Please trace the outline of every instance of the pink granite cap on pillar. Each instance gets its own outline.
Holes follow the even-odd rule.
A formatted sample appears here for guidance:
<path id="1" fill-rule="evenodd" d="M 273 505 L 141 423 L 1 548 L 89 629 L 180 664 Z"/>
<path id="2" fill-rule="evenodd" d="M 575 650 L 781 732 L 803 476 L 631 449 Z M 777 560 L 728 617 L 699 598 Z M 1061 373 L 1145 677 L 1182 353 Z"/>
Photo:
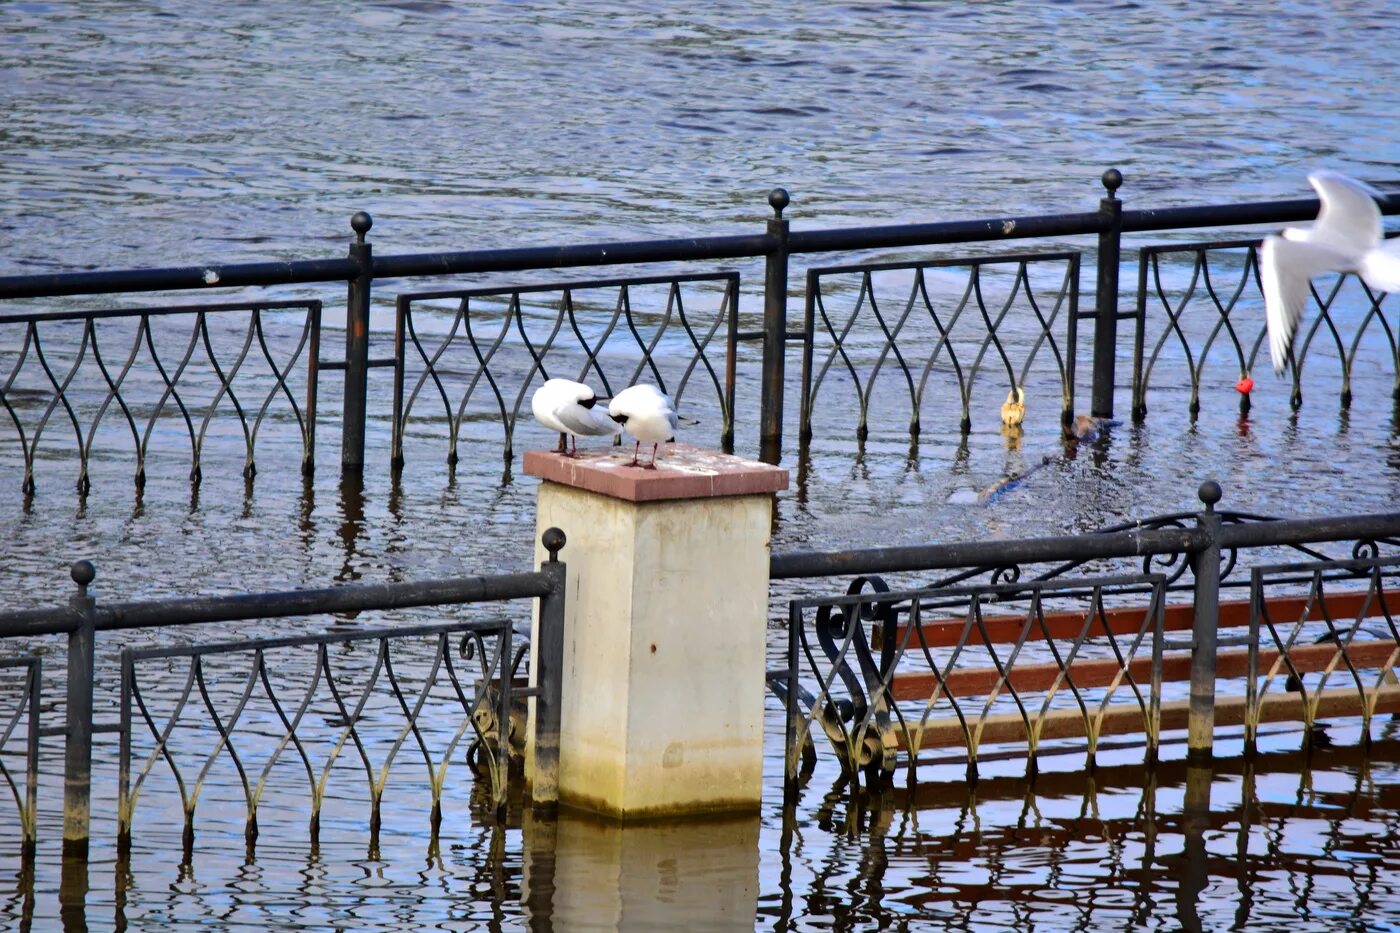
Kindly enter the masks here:
<path id="1" fill-rule="evenodd" d="M 785 490 L 789 484 L 789 471 L 780 467 L 679 443 L 664 445 L 658 456 L 655 469 L 629 465 L 633 455 L 630 447 L 578 451 L 577 457 L 568 457 L 554 451 L 536 450 L 524 453 L 524 471 L 526 475 L 628 501 L 637 502 L 763 494 Z"/>

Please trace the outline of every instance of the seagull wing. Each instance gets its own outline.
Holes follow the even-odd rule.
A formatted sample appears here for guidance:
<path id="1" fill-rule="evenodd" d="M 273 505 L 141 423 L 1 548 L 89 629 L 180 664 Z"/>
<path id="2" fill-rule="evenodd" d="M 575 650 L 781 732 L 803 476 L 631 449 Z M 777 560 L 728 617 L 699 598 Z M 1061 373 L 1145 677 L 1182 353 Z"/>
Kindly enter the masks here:
<path id="1" fill-rule="evenodd" d="M 1366 253 L 1360 264 L 1360 272 L 1365 282 L 1374 289 L 1390 293 L 1400 292 L 1400 238 L 1394 238 L 1385 241 L 1378 247 Z"/>
<path id="2" fill-rule="evenodd" d="M 1321 208 L 1316 222 L 1306 235 L 1309 241 L 1327 246 L 1355 260 L 1378 244 L 1382 232 L 1381 214 L 1375 199 L 1381 193 L 1360 181 L 1338 173 L 1324 171 L 1309 175 L 1309 181 L 1321 198 Z"/>
<path id="3" fill-rule="evenodd" d="M 557 409 L 553 413 L 560 422 L 565 425 L 569 433 L 579 436 L 594 436 L 613 435 L 620 432 L 621 427 L 609 417 L 594 409 L 586 409 L 574 403 Z"/>
<path id="4" fill-rule="evenodd" d="M 1310 281 L 1313 276 L 1335 270 L 1346 263 L 1346 257 L 1331 248 L 1315 242 L 1290 240 L 1272 234 L 1264 239 L 1260 252 L 1260 274 L 1264 297 L 1271 356 L 1275 373 L 1280 375 L 1285 368 L 1288 351 L 1308 298 Z"/>

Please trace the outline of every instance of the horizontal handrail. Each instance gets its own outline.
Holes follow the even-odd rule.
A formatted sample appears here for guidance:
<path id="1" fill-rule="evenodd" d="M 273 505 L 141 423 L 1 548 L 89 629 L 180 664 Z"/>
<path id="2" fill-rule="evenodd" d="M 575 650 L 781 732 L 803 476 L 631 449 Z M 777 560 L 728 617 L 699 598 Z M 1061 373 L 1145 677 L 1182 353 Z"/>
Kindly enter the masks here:
<path id="1" fill-rule="evenodd" d="M 94 630 L 101 631 L 307 615 L 339 612 L 396 609 L 445 604 L 479 602 L 542 597 L 553 593 L 553 582 L 547 574 L 534 572 L 382 584 L 358 584 L 326 588 L 207 597 L 100 603 L 95 610 Z M 69 607 L 0 613 L 0 638 L 32 636 L 72 632 L 78 627 L 81 616 Z"/>
<path id="2" fill-rule="evenodd" d="M 910 224 L 792 231 L 785 244 L 770 233 L 388 255 L 371 258 L 366 267 L 353 258 L 320 259 L 8 276 L 0 277 L 0 300 L 99 293 L 116 293 L 349 281 L 367 270 L 374 277 L 406 277 L 640 263 L 695 261 L 767 256 L 782 248 L 791 253 L 860 250 L 1101 233 L 1115 222 L 1107 212 L 1095 211 Z M 1120 228 L 1127 233 L 1198 227 L 1286 223 L 1313 219 L 1320 204 L 1315 198 L 1122 211 Z M 1390 195 L 1379 204 L 1383 214 L 1400 214 L 1400 196 Z"/>
<path id="3" fill-rule="evenodd" d="M 916 571 L 984 566 L 993 567 L 1016 564 L 1186 552 L 1194 553 L 1207 547 L 1210 534 L 1199 528 L 1170 528 L 1133 530 L 1099 535 L 1072 535 L 1041 538 L 900 546 L 832 552 L 794 552 L 773 555 L 770 562 L 770 577 L 776 579 Z M 1399 515 L 1395 517 L 1395 528 L 1400 529 Z"/>
<path id="4" fill-rule="evenodd" d="M 1220 545 L 1225 548 L 1259 547 L 1306 542 L 1320 542 L 1344 540 L 1366 540 L 1400 535 L 1400 512 L 1381 513 L 1286 520 L 1273 522 L 1256 522 L 1224 525 L 1220 532 Z"/>
<path id="5" fill-rule="evenodd" d="M 775 579 L 868 573 L 902 572 L 1057 561 L 1079 561 L 1097 558 L 1143 556 L 1166 553 L 1198 553 L 1210 544 L 1210 534 L 1201 528 L 1163 528 L 1026 539 L 899 546 L 832 552 L 794 552 L 772 555 L 769 574 Z M 1227 524 L 1220 529 L 1218 544 L 1224 548 L 1256 547 L 1356 539 L 1362 540 L 1400 535 L 1400 512 Z"/>

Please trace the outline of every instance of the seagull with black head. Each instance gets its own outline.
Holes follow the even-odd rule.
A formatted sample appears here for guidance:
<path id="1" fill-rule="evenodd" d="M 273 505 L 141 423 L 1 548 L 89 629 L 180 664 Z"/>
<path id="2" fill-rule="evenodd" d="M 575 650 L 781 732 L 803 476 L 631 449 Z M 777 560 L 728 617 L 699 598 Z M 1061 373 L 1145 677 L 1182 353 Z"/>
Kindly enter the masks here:
<path id="1" fill-rule="evenodd" d="M 593 389 L 586 384 L 565 379 L 548 379 L 532 396 L 531 405 L 535 420 L 544 426 L 560 433 L 558 452 L 569 457 L 577 456 L 577 436 L 616 436 L 621 429 L 616 421 L 603 411 L 595 408 L 599 399 Z M 569 451 L 567 442 L 573 436 L 573 451 Z"/>

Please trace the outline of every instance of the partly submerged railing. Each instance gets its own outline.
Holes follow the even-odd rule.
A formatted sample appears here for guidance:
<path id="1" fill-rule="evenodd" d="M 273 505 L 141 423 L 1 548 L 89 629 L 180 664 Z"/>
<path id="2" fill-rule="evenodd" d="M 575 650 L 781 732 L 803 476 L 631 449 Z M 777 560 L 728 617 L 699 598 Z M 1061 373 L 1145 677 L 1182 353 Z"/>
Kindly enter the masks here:
<path id="1" fill-rule="evenodd" d="M 222 431 L 243 449 L 243 476 L 250 481 L 256 472 L 257 441 L 266 422 L 285 417 L 300 442 L 302 472 L 313 471 L 322 303 L 314 300 L 199 304 L 103 310 L 0 314 L 0 402 L 22 453 L 24 494 L 36 491 L 35 464 L 51 453 L 71 452 L 77 459 L 77 488 L 85 494 L 91 487 L 90 464 L 101 439 L 105 447 L 130 445 L 135 487 L 145 486 L 149 461 L 176 457 L 176 448 L 185 447 L 190 481 L 198 486 L 203 474 L 206 441 Z M 72 437 L 43 445 L 47 435 L 61 432 Z"/>
<path id="2" fill-rule="evenodd" d="M 566 565 L 557 559 L 565 536 L 552 528 L 542 538 L 551 557 L 532 573 L 138 602 L 99 602 L 88 592 L 96 571 L 87 560 L 72 565 L 78 591 L 66 607 L 0 614 L 0 638 L 25 650 L 41 635 L 68 636 L 63 725 L 46 726 L 42 714 L 57 698 L 44 698 L 37 653 L 0 661 L 0 673 L 12 669 L 25 673 L 0 726 L 0 754 L 23 736 L 23 787 L 1 757 L 0 772 L 16 798 L 25 850 L 33 855 L 41 735 L 64 736 L 64 855 L 86 859 L 90 838 L 94 734 L 119 733 L 117 827 L 119 851 L 129 848 L 140 793 L 160 768 L 175 782 L 183 815 L 186 855 L 193 843 L 196 807 L 216 763 L 233 768 L 245 808 L 245 834 L 250 848 L 257 839 L 260 807 L 272 784 L 301 773 L 311 805 L 303 809 L 314 841 L 336 763 L 353 755 L 360 763 L 368 799 L 372 847 L 379 833 L 384 791 L 394 764 L 408 754 L 420 760 L 431 803 L 430 828 L 437 834 L 445 783 L 458 754 L 490 790 L 484 795 L 498 819 L 504 817 L 510 776 L 530 747 L 531 805 L 548 810 L 557 800 L 559 696 Z M 515 640 L 516 621 L 507 616 L 175 645 L 121 649 L 118 722 L 97 722 L 93 708 L 98 633 L 345 613 L 537 600 L 540 638 L 531 655 L 532 688 L 515 683 L 526 645 Z M 519 701 L 534 699 L 528 744 Z"/>
<path id="3" fill-rule="evenodd" d="M 969 779 L 975 779 L 984 746 L 1010 743 L 1023 751 L 1031 775 L 1050 744 L 1082 752 L 1092 769 L 1102 735 L 1140 733 L 1147 758 L 1155 758 L 1164 730 L 1186 730 L 1189 756 L 1209 757 L 1217 725 L 1241 725 L 1251 748 L 1261 722 L 1292 720 L 1310 729 L 1322 717 L 1358 717 L 1366 736 L 1377 712 L 1400 712 L 1395 672 L 1400 650 L 1393 614 L 1400 608 L 1400 555 L 1380 556 L 1381 547 L 1400 547 L 1400 513 L 1286 521 L 1214 511 L 1220 487 L 1208 482 L 1200 488 L 1205 510 L 1193 517 L 1171 515 L 1090 535 L 773 556 L 773 578 L 860 574 L 843 596 L 789 601 L 787 666 L 768 673 L 769 685 L 787 709 L 786 772 L 789 789 L 798 787 L 817 762 L 814 735 L 827 739 L 846 778 L 882 783 L 904 762 L 913 785 L 923 749 L 952 748 L 964 756 Z M 950 570 L 936 582 L 894 589 L 875 573 L 921 573 Z M 1347 557 L 1330 558 L 1316 545 L 1327 542 L 1353 542 Z M 1277 556 L 1288 553 L 1310 558 L 1305 564 L 1277 565 Z M 1248 598 L 1222 599 L 1233 587 L 1247 591 Z M 1191 631 L 1190 640 L 1170 638 L 1175 631 Z"/>
<path id="4" fill-rule="evenodd" d="M 756 421 L 761 456 L 775 463 L 782 457 L 789 350 L 802 352 L 800 434 L 810 440 L 815 399 L 842 399 L 834 423 L 862 438 L 873 429 L 918 435 L 927 409 L 955 413 L 965 434 L 984 405 L 992 418 L 1003 391 L 1030 388 L 1026 417 L 1067 420 L 1074 408 L 1079 325 L 1094 325 L 1089 414 L 1112 417 L 1121 363 L 1131 360 L 1134 416 L 1144 417 L 1151 393 L 1184 394 L 1193 414 L 1212 392 L 1226 393 L 1257 365 L 1263 316 L 1254 240 L 1179 242 L 1181 232 L 1311 220 L 1319 206 L 1315 199 L 1127 211 L 1118 196 L 1123 176 L 1112 168 L 1103 174 L 1104 194 L 1095 211 L 846 229 L 792 230 L 782 188 L 768 196 L 773 213 L 762 233 L 667 240 L 375 256 L 367 237 L 373 220 L 361 211 L 350 222 L 356 236 L 342 259 L 0 277 L 0 320 L 30 329 L 0 348 L 0 428 L 16 430 L 25 491 L 33 491 L 39 437 L 61 408 L 73 425 L 82 491 L 98 426 L 119 408 L 136 440 L 138 483 L 151 434 L 186 427 L 197 481 L 205 428 L 233 410 L 243 428 L 244 472 L 251 475 L 257 428 L 276 396 L 290 403 L 305 470 L 314 462 L 317 381 L 330 371 L 344 372 L 340 417 L 341 471 L 357 475 L 364 469 L 371 369 L 394 370 L 393 410 L 379 414 L 392 427 L 391 469 L 402 466 L 406 433 L 442 434 L 451 459 L 468 422 L 499 419 L 507 457 L 522 401 L 547 374 L 583 375 L 610 384 L 644 377 L 682 394 L 701 370 L 714 393 L 713 431 L 722 447 Z M 1354 286 L 1354 275 L 1318 281 L 1293 367 L 1292 406 L 1301 404 L 1308 359 L 1337 355 L 1343 405 L 1358 391 L 1358 374 L 1384 370 L 1391 395 L 1400 384 L 1395 325 L 1385 317 L 1394 300 Z M 226 349 L 212 345 L 208 326 L 251 289 L 280 290 L 328 283 L 346 285 L 343 362 L 304 353 L 291 333 L 275 348 L 256 326 Z M 119 336 L 160 397 L 137 413 L 127 407 L 137 394 L 127 369 L 115 377 L 95 348 L 122 314 L 147 322 L 182 311 L 197 315 L 194 340 L 175 368 L 208 358 L 214 393 L 190 410 L 177 396 L 194 377 L 169 374 L 166 350 L 140 352 L 141 334 Z M 376 282 L 595 267 L 620 268 L 614 278 L 551 283 L 511 282 L 434 291 L 398 285 L 398 330 L 389 355 L 371 353 L 370 306 Z M 764 259 L 762 313 L 739 314 L 740 273 L 715 262 Z M 1166 232 L 1174 242 L 1139 246 L 1136 294 L 1130 310 L 1120 310 L 1120 266 L 1135 234 Z M 272 380 L 252 390 L 261 404 L 251 423 L 233 385 L 243 358 L 267 361 Z M 91 420 L 85 434 L 73 383 L 47 362 L 92 358 Z M 171 306 L 96 313 L 82 308 L 92 297 L 152 293 L 178 294 Z M 801 325 L 789 326 L 791 260 L 804 254 L 824 257 L 823 265 L 808 269 Z M 1093 289 L 1082 286 L 1080 252 L 1064 249 L 1064 238 L 1095 238 Z M 1043 241 L 1044 253 L 968 254 L 969 244 Z M 39 353 L 34 321 L 70 329 L 68 343 Z M 931 251 L 902 261 L 849 261 L 851 255 L 891 249 Z M 871 405 L 887 398 L 908 417 L 872 426 Z M 303 306 L 319 320 L 319 301 L 261 301 L 237 304 L 251 310 Z M 623 359 L 604 361 L 620 320 L 631 331 Z M 286 383 L 304 365 L 307 401 L 302 415 Z M 689 311 L 697 287 L 720 301 L 697 321 Z M 1135 322 L 1130 351 L 1120 354 L 1119 320 Z M 585 308 L 578 299 L 587 291 L 611 291 L 611 297 Z M 189 291 L 220 289 L 220 301 L 192 302 Z M 13 378 L 33 358 L 34 385 L 20 386 Z M 667 294 L 640 307 L 632 299 L 649 287 Z M 484 380 L 495 403 L 473 411 Z M 1224 378 L 1209 377 L 1205 363 L 1224 359 Z M 1389 197 L 1381 211 L 1400 214 L 1400 198 Z M 724 361 L 717 356 L 720 328 L 726 328 Z M 998 374 L 988 399 L 974 394 Z M 758 395 L 736 398 L 736 382 Z M 1092 306 L 1080 308 L 1079 294 L 1093 293 Z M 299 338 L 315 345 L 319 331 Z M 837 391 L 848 378 L 855 392 Z"/>
<path id="5" fill-rule="evenodd" d="M 655 384 L 689 414 L 718 427 L 713 441 L 729 453 L 733 450 L 740 279 L 737 272 L 602 279 L 513 287 L 400 293 L 396 314 L 393 462 L 404 464 L 404 437 L 417 407 L 418 421 L 447 424 L 447 463 L 457 463 L 460 442 L 469 432 L 480 440 L 482 424 L 501 437 L 505 459 L 513 458 L 515 431 L 531 391 L 552 376 L 591 382 L 602 396 L 610 396 L 641 380 Z"/>

